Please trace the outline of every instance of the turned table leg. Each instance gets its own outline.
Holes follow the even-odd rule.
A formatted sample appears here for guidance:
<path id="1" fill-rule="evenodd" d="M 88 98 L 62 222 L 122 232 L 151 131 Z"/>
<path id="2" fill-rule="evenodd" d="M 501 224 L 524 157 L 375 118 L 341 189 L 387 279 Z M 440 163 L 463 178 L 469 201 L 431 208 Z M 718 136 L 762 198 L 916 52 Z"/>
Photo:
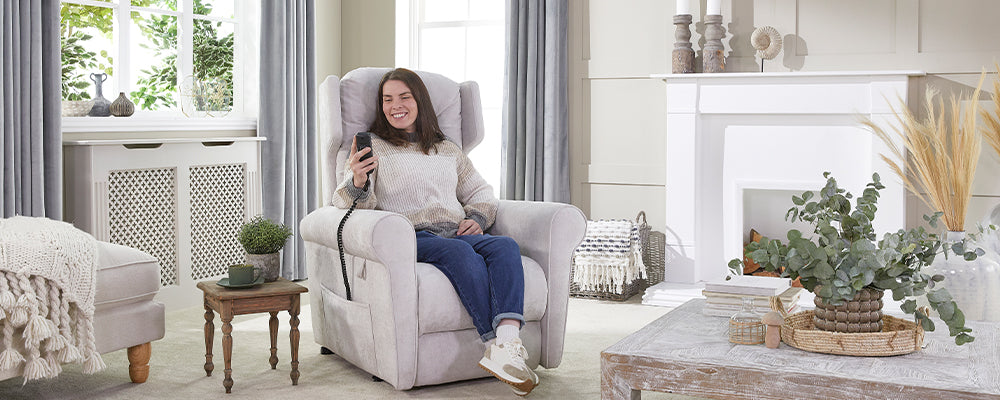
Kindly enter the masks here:
<path id="1" fill-rule="evenodd" d="M 129 367 L 129 374 L 130 378 L 133 383 L 143 383 L 147 380 L 149 373 L 149 362 L 151 354 L 151 345 L 150 341 L 145 343 L 127 348 L 127 356 L 130 364 Z"/>
<path id="2" fill-rule="evenodd" d="M 225 376 L 223 383 L 227 393 L 231 393 L 231 389 L 233 385 L 231 361 L 232 361 L 232 327 L 231 323 L 233 318 L 232 307 L 231 303 L 230 303 L 223 306 L 223 311 L 221 314 L 223 337 L 222 341 L 225 369 L 224 368 Z"/>
<path id="3" fill-rule="evenodd" d="M 290 375 L 293 385 L 297 385 L 300 374 L 298 370 L 298 354 L 299 336 L 300 336 L 298 328 L 299 321 L 298 316 L 300 308 L 300 300 L 299 295 L 295 294 L 293 299 L 291 309 L 289 310 L 290 318 L 290 334 L 291 356 L 291 371 Z"/>
<path id="4" fill-rule="evenodd" d="M 206 322 L 204 327 L 204 331 L 206 351 L 205 357 L 207 358 L 204 366 L 207 376 L 211 376 L 212 372 L 214 369 L 214 365 L 212 361 L 213 356 L 214 326 L 213 319 L 214 321 L 214 314 L 211 308 L 210 308 L 206 302 L 205 307 L 206 311 L 204 315 Z"/>
<path id="5" fill-rule="evenodd" d="M 269 361 L 272 369 L 276 369 L 277 361 L 278 363 L 277 350 L 277 346 L 278 320 L 277 316 L 278 312 L 270 312 L 269 328 L 271 348 L 270 347 L 271 355 Z"/>

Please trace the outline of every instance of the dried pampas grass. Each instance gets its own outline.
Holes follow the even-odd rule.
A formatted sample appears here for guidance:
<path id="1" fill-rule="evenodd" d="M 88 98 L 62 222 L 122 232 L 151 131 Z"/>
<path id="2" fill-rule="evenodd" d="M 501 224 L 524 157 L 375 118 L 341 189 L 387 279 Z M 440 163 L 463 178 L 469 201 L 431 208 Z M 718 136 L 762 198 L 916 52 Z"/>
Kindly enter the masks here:
<path id="1" fill-rule="evenodd" d="M 976 116 L 979 109 L 979 97 L 985 74 L 983 74 L 970 100 L 968 107 L 962 110 L 958 96 L 953 95 L 945 102 L 936 90 L 929 88 L 926 93 L 925 106 L 926 115 L 922 117 L 915 116 L 904 104 L 897 111 L 894 107 L 895 123 L 888 132 L 867 117 L 861 121 L 885 143 L 897 160 L 905 160 L 902 166 L 884 154 L 880 156 L 901 179 L 907 189 L 918 197 L 933 210 L 943 212 L 943 219 L 949 231 L 964 231 L 964 223 L 981 147 L 980 138 L 977 131 Z M 901 148 L 893 138 L 900 138 Z"/>
<path id="2" fill-rule="evenodd" d="M 1000 155 L 1000 64 L 995 64 L 997 73 L 993 82 L 993 91 L 992 98 L 994 107 L 992 111 L 987 107 L 983 107 L 980 112 L 984 125 L 981 131 L 983 136 L 986 140 L 994 149 Z"/>

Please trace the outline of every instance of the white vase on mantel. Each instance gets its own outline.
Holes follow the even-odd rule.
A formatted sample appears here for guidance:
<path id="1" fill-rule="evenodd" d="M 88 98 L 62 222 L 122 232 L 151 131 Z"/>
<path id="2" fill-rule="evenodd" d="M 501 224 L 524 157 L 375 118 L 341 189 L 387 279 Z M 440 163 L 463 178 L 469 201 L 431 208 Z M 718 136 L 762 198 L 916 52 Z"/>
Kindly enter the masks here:
<path id="1" fill-rule="evenodd" d="M 970 241 L 967 246 L 970 250 L 979 247 L 983 248 L 987 253 L 972 261 L 966 261 L 963 256 L 950 253 L 947 258 L 940 253 L 931 265 L 924 268 L 923 272 L 931 275 L 940 274 L 945 277 L 944 281 L 938 282 L 937 286 L 946 288 L 965 316 L 966 320 L 987 321 L 1000 321 L 1000 261 L 1000 256 L 994 250 L 975 242 Z M 965 231 L 948 231 L 942 245 L 949 250 L 953 243 L 961 241 L 967 237 Z"/>

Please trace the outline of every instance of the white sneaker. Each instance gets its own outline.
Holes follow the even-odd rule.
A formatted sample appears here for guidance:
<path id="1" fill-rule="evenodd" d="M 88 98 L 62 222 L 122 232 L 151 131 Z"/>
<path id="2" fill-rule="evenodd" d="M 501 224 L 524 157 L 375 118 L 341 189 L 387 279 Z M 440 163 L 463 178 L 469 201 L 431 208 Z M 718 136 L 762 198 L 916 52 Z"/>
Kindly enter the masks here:
<path id="1" fill-rule="evenodd" d="M 538 384 L 538 378 L 525 363 L 527 353 L 520 339 L 515 339 L 510 342 L 492 345 L 488 347 L 479 363 L 480 367 L 489 372 L 500 380 L 510 385 L 515 393 L 521 396 L 527 395 Z"/>

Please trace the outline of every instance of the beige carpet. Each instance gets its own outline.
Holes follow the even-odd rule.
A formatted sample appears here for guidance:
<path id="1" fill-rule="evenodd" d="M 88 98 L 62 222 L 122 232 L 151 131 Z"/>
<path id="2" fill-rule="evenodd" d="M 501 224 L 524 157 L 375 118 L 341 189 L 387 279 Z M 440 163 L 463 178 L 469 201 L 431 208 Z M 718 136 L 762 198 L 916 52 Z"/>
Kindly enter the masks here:
<path id="1" fill-rule="evenodd" d="M 231 395 L 227 396 L 221 382 L 224 378 L 220 323 L 217 315 L 214 353 L 215 370 L 211 377 L 206 376 L 203 367 L 205 360 L 203 308 L 193 308 L 168 313 L 166 337 L 153 343 L 150 377 L 145 384 L 131 384 L 128 377 L 128 364 L 125 350 L 104 354 L 107 370 L 94 375 L 84 375 L 78 365 L 67 365 L 59 378 L 22 384 L 21 377 L 0 382 L 0 399 L 200 399 L 204 398 L 277 399 L 464 399 L 517 398 L 504 383 L 489 378 L 397 391 L 385 382 L 373 382 L 369 374 L 352 366 L 335 355 L 319 355 L 319 347 L 313 340 L 308 300 L 304 299 L 300 326 L 301 336 L 299 355 L 301 375 L 297 386 L 291 386 L 287 312 L 279 314 L 280 323 L 277 370 L 271 370 L 268 362 L 270 345 L 267 330 L 267 314 L 238 316 L 234 322 L 233 378 L 235 383 Z M 667 308 L 640 305 L 640 295 L 625 303 L 577 299 L 570 299 L 565 354 L 559 368 L 536 370 L 542 382 L 527 398 L 578 399 L 600 399 L 600 351 L 667 312 Z M 643 392 L 643 399 L 676 399 L 685 397 Z"/>

